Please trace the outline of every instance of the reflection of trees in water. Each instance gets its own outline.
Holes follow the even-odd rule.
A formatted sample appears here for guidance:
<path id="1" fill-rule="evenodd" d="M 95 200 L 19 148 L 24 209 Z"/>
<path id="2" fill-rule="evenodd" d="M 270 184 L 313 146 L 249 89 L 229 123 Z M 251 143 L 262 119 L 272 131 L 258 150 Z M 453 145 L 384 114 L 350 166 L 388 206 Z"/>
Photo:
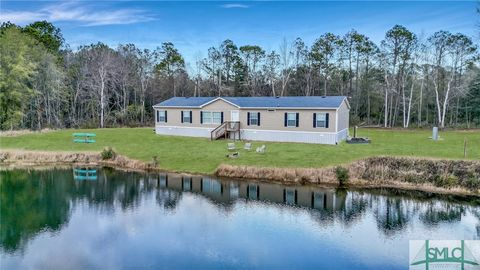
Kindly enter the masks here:
<path id="1" fill-rule="evenodd" d="M 470 212 L 477 218 L 476 233 L 476 239 L 480 239 L 480 209 L 479 207 L 475 207 L 475 208 L 470 209 Z"/>
<path id="2" fill-rule="evenodd" d="M 378 192 L 346 191 L 338 188 L 333 197 L 327 197 L 336 204 L 329 203 L 323 208 L 311 209 L 309 212 L 313 219 L 321 226 L 334 225 L 337 221 L 349 227 L 361 220 L 366 212 L 371 211 L 377 224 L 378 229 L 387 236 L 395 234 L 405 229 L 407 225 L 417 219 L 427 225 L 438 225 L 444 223 L 453 223 L 460 222 L 462 215 L 466 214 L 467 210 L 471 209 L 472 214 L 477 217 L 479 221 L 475 229 L 477 233 L 477 238 L 480 237 L 480 208 L 458 203 L 454 203 L 430 196 L 427 200 L 422 197 L 399 195 L 394 192 L 392 196 L 386 191 Z"/>
<path id="3" fill-rule="evenodd" d="M 342 189 L 337 189 L 332 199 L 335 203 L 335 207 L 327 207 L 324 209 L 316 209 L 311 211 L 312 217 L 322 226 L 335 223 L 336 220 L 347 226 L 351 226 L 362 219 L 365 213 L 370 210 L 372 211 L 376 220 L 378 228 L 387 235 L 392 234 L 403 229 L 410 221 L 415 212 L 415 203 L 410 200 L 406 200 L 401 197 L 392 197 L 356 191 L 352 192 L 348 192 Z"/>
<path id="4" fill-rule="evenodd" d="M 480 209 L 475 205 L 467 205 L 466 202 L 452 202 L 441 199 L 441 196 L 435 197 L 429 194 L 427 199 L 421 196 L 417 197 L 413 196 L 409 196 L 387 195 L 383 193 L 382 195 L 372 195 L 371 207 L 373 207 L 378 226 L 384 233 L 388 235 L 404 229 L 409 222 L 416 218 L 428 227 L 437 226 L 441 224 L 456 223 L 461 221 L 462 216 L 466 214 L 468 209 L 471 209 L 470 213 L 474 214 L 474 209 Z M 477 227 L 478 234 L 480 237 L 480 223 Z"/>
<path id="5" fill-rule="evenodd" d="M 48 230 L 59 230 L 68 220 L 73 207 L 81 203 L 87 203 L 89 207 L 101 212 L 112 213 L 118 205 L 123 210 L 140 207 L 144 196 L 154 196 L 159 206 L 172 212 L 182 199 L 183 191 L 170 188 L 160 188 L 159 176 L 139 173 L 117 171 L 106 169 L 99 171 L 97 181 L 79 181 L 73 180 L 72 170 L 29 171 L 25 170 L 0 171 L 0 247 L 7 252 L 21 250 L 31 238 L 41 231 Z M 297 199 L 306 205 L 296 205 L 306 208 L 310 208 L 309 213 L 318 224 L 324 226 L 333 225 L 337 220 L 345 225 L 350 226 L 361 220 L 367 211 L 372 211 L 376 220 L 378 228 L 388 236 L 402 230 L 417 216 L 425 225 L 459 222 L 464 214 L 469 211 L 478 218 L 477 237 L 480 238 L 480 208 L 433 198 L 423 199 L 416 196 L 397 195 L 383 191 L 378 193 L 371 191 L 367 192 L 349 191 L 343 189 L 331 190 L 318 189 L 298 193 L 308 197 Z M 219 212 L 228 213 L 233 208 L 237 199 L 243 197 L 237 192 L 223 192 L 213 194 L 206 192 L 193 192 L 208 200 Z M 238 186 L 238 183 L 216 180 L 223 185 Z M 320 195 L 318 204 L 309 205 L 310 200 L 317 199 L 312 194 Z M 269 198 L 283 198 L 280 194 L 275 193 Z M 261 187 L 260 192 L 267 189 Z M 265 183 L 259 185 L 274 185 Z M 272 190 L 284 191 L 277 188 Z"/>
<path id="6" fill-rule="evenodd" d="M 85 202 L 97 211 L 113 212 L 117 201 L 123 210 L 140 206 L 142 196 L 156 187 L 146 178 L 146 174 L 131 173 L 107 170 L 101 170 L 96 181 L 85 180 L 79 181 L 73 180 L 72 170 L 30 170 L 0 171 L 0 247 L 8 252 L 13 252 L 24 247 L 28 240 L 41 231 L 48 230 L 55 231 L 60 229 L 62 225 L 68 222 L 72 207 L 80 203 Z"/>
<path id="7" fill-rule="evenodd" d="M 313 220 L 321 227 L 325 227 L 333 225 L 336 217 L 334 211 L 332 211 L 325 209 L 313 209 L 309 211 L 309 212 Z"/>
<path id="8" fill-rule="evenodd" d="M 343 202 L 343 206 L 339 214 L 339 217 L 345 225 L 351 225 L 358 221 L 366 211 L 368 207 L 368 196 L 365 196 L 365 194 L 358 192 L 351 192 L 349 197 L 345 194 Z M 338 189 L 336 193 L 338 196 L 340 188 Z M 347 191 L 342 191 L 345 192 Z"/>
<path id="9" fill-rule="evenodd" d="M 374 198 L 375 206 L 373 210 L 377 223 L 377 227 L 387 235 L 393 234 L 404 229 L 410 220 L 414 213 L 414 209 L 412 207 L 412 202 L 408 200 L 403 200 L 398 197 L 385 197 L 384 196 L 380 197 Z"/>
<path id="10" fill-rule="evenodd" d="M 442 202 L 429 202 L 426 206 L 426 210 L 419 215 L 420 220 L 426 225 L 431 226 L 436 226 L 442 223 L 448 223 L 457 222 L 461 221 L 461 217 L 465 212 L 465 207 L 461 205 L 453 205 L 448 203 Z"/>
<path id="11" fill-rule="evenodd" d="M 137 208 L 140 204 L 142 195 L 152 191 L 155 187 L 148 178 L 146 174 L 142 174 L 131 172 L 126 172 L 107 170 L 101 170 L 96 181 L 73 181 L 70 192 L 75 199 L 85 199 L 90 205 L 98 210 L 102 210 L 113 211 L 115 202 L 119 202 L 122 209 Z"/>
<path id="12" fill-rule="evenodd" d="M 54 231 L 60 229 L 63 224 L 68 221 L 71 203 L 65 193 L 68 184 L 56 181 L 57 175 L 61 178 L 68 178 L 68 173 L 64 171 L 60 173 L 31 171 L 12 171 L 0 172 L 0 247 L 7 252 L 13 252 L 24 247 L 28 240 L 40 231 L 49 230 Z"/>
<path id="13" fill-rule="evenodd" d="M 156 193 L 156 200 L 158 204 L 166 210 L 173 211 L 177 206 L 182 197 L 182 193 L 181 192 L 169 189 L 158 189 Z"/>
<path id="14" fill-rule="evenodd" d="M 329 225 L 333 225 L 335 221 L 339 221 L 343 224 L 349 226 L 353 225 L 356 221 L 360 220 L 361 215 L 368 209 L 368 197 L 358 192 L 349 192 L 345 189 L 338 189 L 327 198 L 331 202 L 327 201 L 325 207 L 318 209 L 313 209 L 310 211 L 312 218 L 316 220 L 317 223 L 323 226 Z"/>

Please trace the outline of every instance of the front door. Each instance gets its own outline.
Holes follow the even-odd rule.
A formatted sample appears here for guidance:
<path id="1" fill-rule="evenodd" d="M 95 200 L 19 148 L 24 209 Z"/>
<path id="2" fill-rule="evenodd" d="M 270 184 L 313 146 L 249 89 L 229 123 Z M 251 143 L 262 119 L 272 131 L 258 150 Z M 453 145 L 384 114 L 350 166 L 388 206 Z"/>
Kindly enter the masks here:
<path id="1" fill-rule="evenodd" d="M 231 113 L 231 121 L 235 121 L 238 122 L 239 120 L 239 111 L 237 110 L 232 110 Z"/>

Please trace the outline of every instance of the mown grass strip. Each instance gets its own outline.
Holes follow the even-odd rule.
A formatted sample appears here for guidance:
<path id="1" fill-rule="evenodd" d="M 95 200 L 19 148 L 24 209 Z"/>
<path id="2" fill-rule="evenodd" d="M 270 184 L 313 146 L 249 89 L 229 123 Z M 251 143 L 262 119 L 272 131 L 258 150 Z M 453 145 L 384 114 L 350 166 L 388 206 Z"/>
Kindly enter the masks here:
<path id="1" fill-rule="evenodd" d="M 78 130 L 63 130 L 44 133 L 35 133 L 12 137 L 0 137 L 0 148 L 5 149 L 15 149 L 53 151 L 100 151 L 105 147 L 110 146 L 117 152 L 130 158 L 145 161 L 152 161 L 154 155 L 158 157 L 160 167 L 167 170 L 211 174 L 221 164 L 241 165 L 290 168 L 314 168 L 344 164 L 367 157 L 378 156 L 396 156 L 455 159 L 463 159 L 463 147 L 465 137 L 468 143 L 467 159 L 480 160 L 480 131 L 446 131 L 440 133 L 441 140 L 436 142 L 429 139 L 432 133 L 428 130 L 401 130 L 361 129 L 358 135 L 372 138 L 372 145 L 351 145 L 344 143 L 337 145 L 324 145 L 292 143 L 253 142 L 253 149 L 263 144 L 267 146 L 266 154 L 258 154 L 253 151 L 248 152 L 243 149 L 243 142 L 236 142 L 241 157 L 234 159 L 226 158 L 227 151 L 226 140 L 212 141 L 202 138 L 163 136 L 154 134 L 153 128 L 112 128 L 110 129 Z M 72 134 L 76 132 L 87 132 L 96 134 L 96 143 L 88 144 L 77 144 L 72 141 Z"/>

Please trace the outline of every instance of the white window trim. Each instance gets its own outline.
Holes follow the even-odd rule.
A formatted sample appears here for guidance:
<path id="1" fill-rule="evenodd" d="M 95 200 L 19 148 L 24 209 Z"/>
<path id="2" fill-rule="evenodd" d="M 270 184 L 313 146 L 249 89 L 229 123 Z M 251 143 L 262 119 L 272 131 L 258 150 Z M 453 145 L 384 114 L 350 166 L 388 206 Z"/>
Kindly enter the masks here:
<path id="1" fill-rule="evenodd" d="M 285 127 L 290 128 L 297 128 L 297 123 L 296 116 L 298 112 L 286 112 L 287 114 L 287 126 Z M 295 115 L 295 120 L 294 118 L 295 124 L 293 126 L 289 125 L 289 122 L 288 115 L 291 114 Z M 292 121 L 291 119 L 290 121 Z"/>
<path id="2" fill-rule="evenodd" d="M 190 124 L 192 122 L 193 124 L 193 121 L 191 121 L 190 116 L 190 112 L 192 112 L 192 116 L 193 116 L 193 112 L 190 110 L 186 110 L 188 111 L 181 111 L 182 121 L 184 125 L 185 123 Z M 184 113 L 188 113 L 188 117 L 189 121 L 185 121 L 185 118 Z"/>
<path id="3" fill-rule="evenodd" d="M 220 125 L 221 123 L 221 115 L 222 111 L 201 111 L 202 115 L 202 124 L 209 125 Z M 214 117 L 213 118 L 213 113 L 219 113 L 220 115 L 220 122 L 217 123 L 213 121 Z M 211 121 L 210 122 L 206 122 L 205 119 L 205 113 L 211 113 L 211 118 L 210 116 Z"/>
<path id="4" fill-rule="evenodd" d="M 249 117 L 248 122 L 249 120 L 249 125 L 259 126 L 258 125 L 258 114 L 261 112 L 253 112 L 249 111 L 248 114 L 249 112 Z M 255 117 L 256 123 L 254 124 L 253 125 L 251 121 L 252 119 L 252 115 L 256 116 Z"/>
<path id="5" fill-rule="evenodd" d="M 319 112 L 317 113 L 316 114 L 316 120 L 315 127 L 318 128 L 326 128 L 327 118 L 327 113 L 325 112 Z M 319 115 L 323 115 L 322 114 L 325 116 L 324 124 L 325 125 L 321 126 L 318 125 L 319 121 Z"/>
<path id="6" fill-rule="evenodd" d="M 160 123 L 166 123 L 165 118 L 166 110 L 158 110 L 158 115 L 157 122 Z M 161 115 L 163 112 L 163 120 L 160 120 L 162 116 Z"/>

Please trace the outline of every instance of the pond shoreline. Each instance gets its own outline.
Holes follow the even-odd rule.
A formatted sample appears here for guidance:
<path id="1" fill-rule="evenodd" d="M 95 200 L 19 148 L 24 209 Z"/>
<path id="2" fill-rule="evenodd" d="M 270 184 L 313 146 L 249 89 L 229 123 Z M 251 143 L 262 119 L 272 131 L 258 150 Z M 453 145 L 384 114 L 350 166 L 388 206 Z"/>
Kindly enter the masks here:
<path id="1" fill-rule="evenodd" d="M 462 195 L 480 197 L 480 189 L 470 189 L 459 185 L 449 186 L 439 186 L 427 180 L 430 178 L 435 178 L 441 174 L 440 179 L 445 178 L 455 177 L 451 172 L 466 174 L 470 173 L 466 166 L 459 168 L 458 163 L 466 162 L 464 161 L 425 159 L 397 157 L 374 157 L 352 162 L 343 166 L 348 172 L 350 179 L 344 187 L 351 187 L 369 189 L 384 188 L 440 194 L 447 195 Z M 251 179 L 278 182 L 284 184 L 303 184 L 324 185 L 340 187 L 339 182 L 335 173 L 336 166 L 317 168 L 286 168 L 264 167 L 221 165 L 216 170 L 215 175 L 221 177 L 227 177 L 241 179 Z M 439 164 L 438 173 L 430 174 L 427 169 L 420 166 L 415 167 L 415 165 L 424 165 L 424 163 Z M 480 162 L 466 161 L 477 173 L 474 177 L 480 185 Z M 404 167 L 397 164 L 388 164 L 390 163 L 402 162 L 413 163 L 408 172 Z M 412 177 L 425 178 L 423 182 L 419 183 L 413 183 L 408 180 Z"/>
<path id="2" fill-rule="evenodd" d="M 347 169 L 350 180 L 342 186 L 349 187 L 371 189 L 384 188 L 440 194 L 470 196 L 480 197 L 480 161 L 429 159 L 398 157 L 371 157 L 341 166 Z M 108 160 L 103 160 L 99 152 L 57 152 L 13 150 L 0 150 L 0 168 L 20 168 L 62 166 L 102 166 L 111 167 L 122 170 L 135 171 L 168 172 L 188 174 L 193 173 L 167 170 L 161 168 L 151 162 L 145 162 L 128 158 L 120 155 Z M 304 184 L 324 186 L 340 187 L 335 171 L 335 167 L 311 168 L 293 168 L 261 167 L 221 164 L 215 171 L 213 175 L 219 177 L 252 180 L 258 180 L 286 184 Z"/>

